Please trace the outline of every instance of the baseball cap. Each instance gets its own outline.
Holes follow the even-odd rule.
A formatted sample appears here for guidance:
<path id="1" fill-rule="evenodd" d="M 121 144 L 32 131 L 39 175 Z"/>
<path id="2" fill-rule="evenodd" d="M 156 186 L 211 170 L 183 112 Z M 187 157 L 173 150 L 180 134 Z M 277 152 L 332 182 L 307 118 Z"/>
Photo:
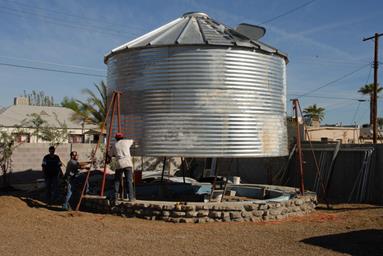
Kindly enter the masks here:
<path id="1" fill-rule="evenodd" d="M 116 139 L 122 139 L 124 137 L 123 133 L 116 133 L 115 136 Z"/>

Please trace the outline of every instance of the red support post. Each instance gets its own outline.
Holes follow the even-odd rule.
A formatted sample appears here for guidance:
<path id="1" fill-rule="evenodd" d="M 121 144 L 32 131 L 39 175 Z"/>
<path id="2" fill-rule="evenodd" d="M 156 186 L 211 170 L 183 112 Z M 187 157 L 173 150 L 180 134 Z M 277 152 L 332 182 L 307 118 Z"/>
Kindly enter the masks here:
<path id="1" fill-rule="evenodd" d="M 112 99 L 107 110 L 106 117 L 103 123 L 102 124 L 99 138 L 94 151 L 91 157 L 92 163 L 94 160 L 100 144 L 102 136 L 101 135 L 105 128 L 107 120 L 107 118 L 113 105 L 115 95 L 113 92 L 112 97 Z M 88 170 L 85 181 L 83 185 L 82 190 L 79 201 L 77 205 L 75 210 L 78 211 L 80 207 L 84 194 L 86 186 L 88 182 L 90 174 L 90 170 Z"/>
<path id="2" fill-rule="evenodd" d="M 100 196 L 103 196 L 104 194 L 105 185 L 106 177 L 106 170 L 107 164 L 106 162 L 109 151 L 110 144 L 114 118 L 116 106 L 116 92 L 113 92 L 112 103 L 112 113 L 110 118 L 108 135 L 107 137 L 107 141 L 105 151 L 105 155 L 103 172 L 103 176 L 101 189 Z M 106 119 L 108 118 L 107 116 Z"/>

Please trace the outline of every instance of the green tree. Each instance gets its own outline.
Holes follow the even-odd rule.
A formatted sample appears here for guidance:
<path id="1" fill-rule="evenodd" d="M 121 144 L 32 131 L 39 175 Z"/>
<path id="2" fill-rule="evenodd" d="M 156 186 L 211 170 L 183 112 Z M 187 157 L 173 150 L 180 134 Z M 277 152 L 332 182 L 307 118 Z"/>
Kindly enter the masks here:
<path id="1" fill-rule="evenodd" d="M 104 121 L 105 121 L 107 108 L 107 87 L 103 80 L 98 84 L 94 84 L 96 92 L 89 89 L 85 89 L 82 91 L 87 97 L 85 101 L 70 99 L 65 96 L 61 104 L 63 106 L 71 109 L 76 113 L 72 116 L 72 120 L 81 122 L 89 124 L 93 124 L 101 126 Z"/>
<path id="2" fill-rule="evenodd" d="M 67 141 L 69 132 L 68 133 L 68 128 L 65 122 L 61 122 L 58 118 L 57 114 L 54 112 L 55 119 L 57 123 L 57 126 L 53 127 L 49 125 L 47 121 L 42 118 L 39 114 L 35 113 L 29 115 L 29 119 L 23 121 L 23 126 L 29 126 L 35 130 L 31 133 L 38 138 L 50 143 L 50 145 L 57 147 L 58 145 L 63 143 Z"/>
<path id="3" fill-rule="evenodd" d="M 373 115 L 372 111 L 373 107 L 373 98 L 374 84 L 367 84 L 363 86 L 357 91 L 363 95 L 367 95 L 370 96 L 370 124 L 372 127 L 373 121 Z M 378 85 L 377 90 L 378 95 L 383 89 L 383 88 Z"/>
<path id="4" fill-rule="evenodd" d="M 69 108 L 75 111 L 79 111 L 80 107 L 80 106 L 76 99 L 67 97 L 68 96 L 65 96 L 60 104 L 63 107 Z"/>
<path id="5" fill-rule="evenodd" d="M 325 113 L 325 109 L 321 107 L 317 107 L 317 105 L 315 104 L 313 105 L 311 105 L 304 109 L 303 112 L 305 118 L 312 120 L 322 121 L 324 119 Z"/>
<path id="6" fill-rule="evenodd" d="M 19 144 L 15 143 L 16 139 L 16 137 L 23 131 L 19 130 L 18 131 L 13 133 L 9 133 L 5 131 L 0 131 L 0 167 L 2 174 L 3 182 L 3 186 L 8 188 L 9 184 L 8 174 L 12 167 L 12 155 L 14 151 Z"/>

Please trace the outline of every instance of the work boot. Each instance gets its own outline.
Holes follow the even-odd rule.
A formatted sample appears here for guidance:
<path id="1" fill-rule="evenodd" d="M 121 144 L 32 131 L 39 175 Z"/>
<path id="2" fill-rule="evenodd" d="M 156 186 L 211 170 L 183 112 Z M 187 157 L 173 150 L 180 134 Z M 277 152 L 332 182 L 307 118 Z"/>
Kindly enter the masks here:
<path id="1" fill-rule="evenodd" d="M 64 203 L 62 207 L 63 210 L 67 211 L 71 211 L 72 210 L 69 204 Z"/>

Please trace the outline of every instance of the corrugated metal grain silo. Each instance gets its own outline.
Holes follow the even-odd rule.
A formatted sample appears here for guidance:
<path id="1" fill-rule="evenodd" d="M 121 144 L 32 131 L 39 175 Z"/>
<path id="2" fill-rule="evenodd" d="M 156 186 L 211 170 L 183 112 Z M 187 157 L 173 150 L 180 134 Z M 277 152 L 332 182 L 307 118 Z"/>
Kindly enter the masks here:
<path id="1" fill-rule="evenodd" d="M 155 30 L 112 50 L 105 58 L 108 69 L 107 81 L 110 91 L 117 90 L 123 92 L 121 109 L 124 131 L 128 137 L 138 140 L 140 155 L 148 156 L 226 157 L 266 157 L 287 155 L 286 104 L 286 70 L 287 56 L 276 49 L 266 45 L 257 40 L 263 34 L 261 29 L 252 29 L 251 25 L 242 24 L 235 30 L 217 22 L 204 13 L 187 13 L 181 17 Z"/>

